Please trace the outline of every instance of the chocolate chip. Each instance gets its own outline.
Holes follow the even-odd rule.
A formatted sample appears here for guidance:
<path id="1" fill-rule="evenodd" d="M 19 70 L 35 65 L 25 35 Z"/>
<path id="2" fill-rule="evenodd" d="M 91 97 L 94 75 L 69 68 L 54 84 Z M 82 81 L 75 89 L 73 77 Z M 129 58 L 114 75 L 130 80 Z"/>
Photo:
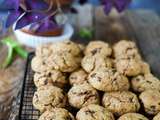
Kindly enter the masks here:
<path id="1" fill-rule="evenodd" d="M 73 76 L 71 76 L 70 79 L 77 79 L 77 77 Z"/>
<path id="2" fill-rule="evenodd" d="M 68 117 L 67 115 L 66 120 L 72 120 L 72 119 L 69 115 Z"/>
<path id="3" fill-rule="evenodd" d="M 94 78 L 96 75 L 96 73 L 94 73 L 90 75 L 92 76 L 90 77 Z"/>
<path id="4" fill-rule="evenodd" d="M 156 110 L 156 106 L 152 105 L 153 106 L 150 106 L 151 111 L 155 111 Z"/>
<path id="5" fill-rule="evenodd" d="M 138 82 L 141 80 L 138 78 L 134 79 Z"/>
<path id="6" fill-rule="evenodd" d="M 97 81 L 101 82 L 102 78 L 101 77 L 97 77 Z"/>
<path id="7" fill-rule="evenodd" d="M 48 74 L 48 77 L 51 77 L 52 75 L 52 73 L 50 71 Z"/>
<path id="8" fill-rule="evenodd" d="M 147 83 L 152 84 L 152 82 L 150 81 L 146 81 Z"/>
<path id="9" fill-rule="evenodd" d="M 99 52 L 100 52 L 101 48 L 97 48 L 91 51 L 92 55 L 94 55 Z"/>
<path id="10" fill-rule="evenodd" d="M 48 80 L 47 79 L 44 81 L 44 85 L 47 85 L 48 84 Z"/>
<path id="11" fill-rule="evenodd" d="M 93 119 L 94 118 L 96 117 L 94 117 L 95 111 L 91 110 L 88 110 L 84 112 L 88 115 L 91 115 Z"/>

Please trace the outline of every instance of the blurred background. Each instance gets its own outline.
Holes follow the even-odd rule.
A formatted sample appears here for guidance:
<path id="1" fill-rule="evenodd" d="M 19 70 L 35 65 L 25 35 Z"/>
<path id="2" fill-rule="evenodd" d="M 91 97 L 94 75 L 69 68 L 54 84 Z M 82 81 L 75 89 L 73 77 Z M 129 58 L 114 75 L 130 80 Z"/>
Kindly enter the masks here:
<path id="1" fill-rule="evenodd" d="M 25 65 L 25 61 L 20 59 L 21 60 L 15 61 L 14 61 L 13 65 L 9 68 L 5 70 L 0 70 L 0 76 L 3 81 L 1 80 L 0 79 L 0 92 L 1 90 L 0 95 L 0 103 L 2 103 L 4 102 L 6 106 L 8 106 L 12 103 L 10 102 L 11 97 L 10 96 L 15 94 L 13 93 L 19 93 L 17 92 L 19 89 L 20 85 L 20 80 L 24 79 L 23 78 L 23 74 Z M 140 9 L 152 10 L 156 12 L 160 15 L 160 0 L 132 0 L 132 4 L 127 8 L 132 11 Z M 114 21 L 109 19 L 107 23 L 107 21 L 106 16 L 100 15 L 101 17 L 106 19 L 104 23 L 101 21 L 99 20 L 102 18 L 100 18 L 96 20 L 101 22 L 96 22 L 99 24 L 100 30 L 98 28 L 97 34 L 99 30 L 101 33 L 103 30 L 110 34 L 106 37 L 110 38 L 110 36 L 115 36 L 119 37 L 118 34 L 112 34 L 111 32 L 123 31 L 123 27 L 122 29 L 121 26 Z M 79 12 L 79 17 L 74 19 L 77 23 L 77 19 L 81 19 L 79 21 L 79 26 L 83 27 L 84 26 L 87 24 L 88 25 L 92 27 L 93 27 L 91 21 L 92 19 L 83 18 L 82 16 L 85 15 L 85 11 L 92 11 L 91 7 L 89 6 L 85 8 L 86 9 L 80 7 L 79 10 L 83 12 Z M 2 55 L 4 58 L 6 51 L 7 47 L 0 44 L 0 62 L 2 58 Z M 8 35 L 13 33 L 2 31 L 2 24 L 1 24 L 3 21 L 4 20 L 0 21 L 0 40 L 3 36 Z M 6 109 L 4 113 L 3 112 L 0 112 L 0 120 L 8 120 L 6 119 L 1 119 L 1 116 L 6 116 L 11 108 L 10 107 Z M 148 37 L 148 41 L 153 39 L 151 38 L 149 38 L 145 33 L 143 37 L 142 38 L 141 33 L 138 32 L 140 31 L 136 32 L 139 33 L 141 37 L 140 39 L 142 40 L 146 40 Z M 100 5 L 99 0 L 87 0 L 94 5 Z M 158 64 L 160 57 L 158 57 L 159 59 L 155 59 L 157 61 L 150 60 L 154 62 L 152 63 L 151 61 L 150 63 L 154 64 L 156 61 Z M 155 58 L 159 55 L 159 51 L 155 48 L 155 52 L 154 56 L 157 52 L 157 56 L 155 56 Z M 1 15 L 0 17 L 5 19 L 6 16 L 2 14 L 0 14 Z M 6 92 L 7 91 L 8 92 L 7 97 L 3 95 L 2 92 L 6 95 Z M 157 25 L 158 23 L 157 24 L 153 23 L 152 22 L 150 26 Z M 112 28 L 113 26 L 113 31 L 108 30 L 108 28 Z M 154 39 L 157 38 L 157 42 L 159 40 L 157 35 L 156 38 L 154 35 Z M 152 56 L 148 56 L 149 58 L 147 59 L 151 59 L 154 57 Z M 111 21 L 113 21 L 113 23 L 112 25 L 108 24 Z M 4 93 L 1 89 L 5 88 L 5 89 Z M 156 28 L 154 28 L 158 31 L 160 29 Z M 12 78 L 13 76 L 17 76 L 16 78 Z M 102 33 L 99 35 L 104 34 L 106 35 L 106 33 Z M 5 73 L 7 76 L 6 78 L 4 75 Z M 102 26 L 105 24 L 107 27 Z M 153 51 L 150 50 L 152 54 L 154 51 Z M 7 87 L 12 89 L 6 89 Z M 144 53 L 148 54 L 147 51 Z M 4 83 L 6 85 L 8 86 L 5 86 L 4 87 Z M 89 17 L 87 18 L 93 18 L 91 17 L 93 16 Z M 146 28 L 145 28 L 142 30 L 146 30 Z M 157 46 L 157 49 L 158 49 L 159 46 Z M 1 107 L 0 106 L 0 111 L 1 111 Z M 157 45 L 153 45 L 151 46 L 155 46 Z M 136 24 L 138 23 L 133 22 Z M 98 18 L 97 15 L 96 18 Z M 77 40 L 76 37 L 75 40 Z M 148 43 L 144 44 L 147 45 L 147 44 Z M 18 72 L 21 71 L 21 73 Z M 12 85 L 12 87 L 9 86 Z M 155 70 L 156 71 L 158 68 Z M 18 89 L 14 89 L 15 88 L 16 88 Z M 7 80 L 7 84 L 6 82 Z"/>

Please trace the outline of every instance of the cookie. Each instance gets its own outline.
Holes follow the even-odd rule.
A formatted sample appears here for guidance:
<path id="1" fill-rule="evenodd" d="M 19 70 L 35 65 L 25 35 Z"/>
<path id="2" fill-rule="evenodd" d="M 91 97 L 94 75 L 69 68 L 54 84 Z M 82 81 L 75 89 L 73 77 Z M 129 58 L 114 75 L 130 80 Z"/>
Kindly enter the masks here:
<path id="1" fill-rule="evenodd" d="M 129 82 L 127 78 L 128 77 L 126 77 L 115 70 L 116 69 L 102 67 L 102 68 L 97 69 L 90 73 L 88 79 L 89 83 L 95 88 L 98 90 L 103 91 L 109 92 L 112 91 L 119 91 L 128 90 L 130 86 Z"/>
<path id="2" fill-rule="evenodd" d="M 76 117 L 77 120 L 115 120 L 113 114 L 103 107 L 98 105 L 92 104 L 87 106 L 86 106 L 80 109 L 77 114 Z"/>
<path id="3" fill-rule="evenodd" d="M 141 66 L 142 62 L 140 60 L 134 59 L 119 59 L 115 61 L 117 62 L 115 64 L 117 71 L 127 76 L 136 76 L 142 72 L 142 70 Z"/>
<path id="4" fill-rule="evenodd" d="M 66 103 L 66 98 L 67 98 L 65 94 L 62 89 L 61 89 L 57 87 L 48 85 L 49 86 L 43 86 L 38 88 L 36 92 L 34 94 L 33 101 L 33 105 L 34 107 L 42 112 L 47 111 L 45 110 L 49 110 L 56 107 L 65 107 Z"/>
<path id="5" fill-rule="evenodd" d="M 117 116 L 120 116 L 126 113 L 133 112 L 137 112 L 139 110 L 140 106 L 137 96 L 133 93 L 128 91 L 117 91 L 119 92 L 115 92 L 105 93 L 103 97 L 102 102 L 103 106 L 107 108 L 110 111 Z"/>
<path id="6" fill-rule="evenodd" d="M 86 54 L 84 55 L 93 54 L 91 55 L 100 54 L 102 56 L 108 57 L 106 56 L 111 56 L 112 52 L 112 50 L 108 43 L 107 43 L 100 41 L 93 41 L 91 42 L 87 45 L 84 53 Z"/>
<path id="7" fill-rule="evenodd" d="M 149 64 L 143 61 L 141 63 L 141 74 L 147 74 L 151 73 L 150 66 Z"/>
<path id="8" fill-rule="evenodd" d="M 72 114 L 65 109 L 61 108 L 53 108 L 55 109 L 45 111 L 40 117 L 39 120 L 75 120 Z"/>
<path id="9" fill-rule="evenodd" d="M 36 56 L 36 57 L 33 58 L 31 62 L 31 67 L 33 71 L 38 72 L 44 72 L 48 70 L 49 70 L 49 68 L 46 64 L 44 59 L 41 57 Z"/>
<path id="10" fill-rule="evenodd" d="M 65 87 L 63 86 L 66 85 L 68 82 L 65 75 L 61 72 L 56 70 L 50 70 L 45 72 L 39 73 L 35 73 L 34 76 L 34 82 L 36 87 L 40 87 L 46 85 L 53 85 L 61 88 Z"/>
<path id="11" fill-rule="evenodd" d="M 83 44 L 78 44 L 79 47 L 82 52 L 83 54 L 86 46 Z"/>
<path id="12" fill-rule="evenodd" d="M 155 120 L 160 120 L 160 113 L 159 113 L 152 119 Z"/>
<path id="13" fill-rule="evenodd" d="M 77 69 L 79 68 L 81 59 L 80 57 L 74 57 L 71 53 L 65 52 L 58 52 L 56 53 L 51 55 L 46 61 L 47 66 L 51 68 L 49 69 L 53 69 L 58 70 L 62 72 L 72 72 Z"/>
<path id="14" fill-rule="evenodd" d="M 42 44 L 44 45 L 39 45 L 36 49 L 36 53 L 35 51 L 36 56 L 45 58 L 49 57 L 52 53 L 51 46 L 51 44 Z"/>
<path id="15" fill-rule="evenodd" d="M 62 52 L 67 52 L 73 55 L 74 56 L 79 56 L 81 53 L 82 52 L 78 44 L 75 43 L 71 41 L 62 41 L 64 42 L 59 42 L 52 44 L 52 47 L 51 47 L 53 51 L 53 53 Z"/>
<path id="16" fill-rule="evenodd" d="M 147 91 L 142 92 L 139 97 L 142 103 L 146 113 L 147 113 L 151 115 L 155 115 L 160 112 L 160 91 L 156 90 L 145 90 Z"/>
<path id="17" fill-rule="evenodd" d="M 117 59 L 136 59 L 134 58 L 138 59 L 141 59 L 141 56 L 140 56 L 137 48 L 135 43 L 131 41 L 122 40 L 120 41 L 114 45 L 113 49 L 114 53 L 114 57 Z"/>
<path id="18" fill-rule="evenodd" d="M 73 107 L 78 108 L 78 109 L 88 105 L 91 104 L 99 104 L 99 95 L 97 91 L 90 85 L 86 83 L 87 84 L 76 85 L 71 88 L 68 93 L 68 98 L 69 104 Z"/>
<path id="19" fill-rule="evenodd" d="M 113 66 L 113 62 L 112 59 L 104 57 L 100 55 L 94 55 L 88 54 L 90 55 L 87 55 L 82 59 L 81 64 L 82 68 L 87 72 L 89 73 L 93 71 L 95 69 L 102 67 L 107 67 L 111 68 Z"/>
<path id="20" fill-rule="evenodd" d="M 117 120 L 149 120 L 149 119 L 142 115 L 138 113 L 128 113 L 123 115 Z"/>
<path id="21" fill-rule="evenodd" d="M 77 70 L 74 72 L 70 74 L 69 81 L 70 85 L 76 85 L 80 84 L 87 83 L 87 79 L 88 75 L 83 69 L 78 69 L 80 70 Z"/>
<path id="22" fill-rule="evenodd" d="M 160 80 L 154 76 L 150 73 L 151 74 L 143 74 L 145 75 L 142 74 L 132 78 L 131 81 L 132 89 L 136 92 L 142 92 L 149 89 L 155 89 L 160 90 Z"/>

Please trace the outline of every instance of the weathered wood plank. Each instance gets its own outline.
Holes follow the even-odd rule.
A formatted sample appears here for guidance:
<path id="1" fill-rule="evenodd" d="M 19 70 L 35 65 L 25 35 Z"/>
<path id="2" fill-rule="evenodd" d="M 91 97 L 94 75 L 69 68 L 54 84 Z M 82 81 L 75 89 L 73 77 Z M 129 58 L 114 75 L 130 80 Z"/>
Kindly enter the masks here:
<path id="1" fill-rule="evenodd" d="M 138 45 L 145 60 L 150 64 L 152 71 L 155 75 L 160 76 L 160 69 L 159 71 L 160 63 L 160 27 L 160 19 L 158 15 L 155 12 L 151 11 L 144 11 L 140 10 L 142 11 L 127 12 L 125 17 L 126 21 L 132 29 L 128 29 L 128 32 L 134 36 Z"/>
<path id="2" fill-rule="evenodd" d="M 94 27 L 95 31 L 95 39 L 105 40 L 106 41 L 110 43 L 114 43 L 118 41 L 119 40 L 123 39 L 127 39 L 129 38 L 128 33 L 125 28 L 125 27 L 122 23 L 121 19 L 123 16 L 123 14 L 116 14 L 118 13 L 113 10 L 112 10 L 111 14 L 107 16 L 103 11 L 103 8 L 102 7 L 99 7 L 95 8 L 95 13 L 94 17 L 95 15 L 94 21 L 95 29 Z"/>

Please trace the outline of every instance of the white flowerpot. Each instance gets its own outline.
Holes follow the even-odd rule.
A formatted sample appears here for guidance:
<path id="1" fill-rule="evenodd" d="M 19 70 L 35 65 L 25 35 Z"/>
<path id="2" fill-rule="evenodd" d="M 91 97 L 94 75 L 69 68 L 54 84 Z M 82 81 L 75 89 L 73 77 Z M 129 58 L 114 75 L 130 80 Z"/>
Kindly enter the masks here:
<path id="1" fill-rule="evenodd" d="M 73 28 L 70 24 L 66 24 L 64 27 L 63 32 L 61 36 L 52 36 L 54 37 L 50 36 L 46 37 L 47 36 L 38 36 L 29 34 L 24 32 L 20 30 L 14 30 L 15 35 L 18 40 L 21 44 L 26 45 L 26 46 L 34 48 L 41 44 L 49 43 L 53 43 L 67 40 L 71 40 L 70 39 L 72 36 L 74 32 Z"/>

